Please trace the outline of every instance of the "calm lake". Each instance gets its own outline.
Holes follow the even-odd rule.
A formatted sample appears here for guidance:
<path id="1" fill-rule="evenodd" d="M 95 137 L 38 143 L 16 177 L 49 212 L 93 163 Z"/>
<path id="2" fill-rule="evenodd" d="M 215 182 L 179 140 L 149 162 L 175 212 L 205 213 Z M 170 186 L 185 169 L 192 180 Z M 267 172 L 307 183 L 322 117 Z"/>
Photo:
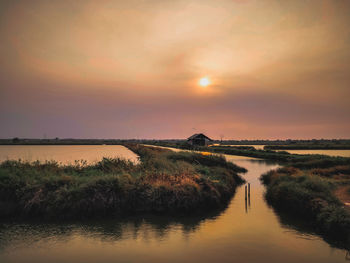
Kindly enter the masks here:
<path id="1" fill-rule="evenodd" d="M 227 208 L 207 214 L 183 217 L 149 216 L 132 217 L 120 219 L 91 221 L 82 223 L 53 223 L 49 224 L 33 223 L 0 223 L 0 263 L 16 262 L 20 263 L 43 262 L 82 262 L 86 263 L 99 262 L 252 262 L 316 262 L 320 263 L 341 262 L 346 262 L 347 251 L 332 247 L 321 238 L 312 233 L 310 226 L 287 217 L 276 214 L 273 209 L 268 206 L 263 197 L 264 188 L 258 179 L 261 174 L 278 166 L 263 161 L 226 155 L 226 158 L 248 169 L 248 173 L 243 175 L 251 185 L 251 195 L 250 202 L 245 203 L 244 192 L 244 186 L 238 188 Z M 86 146 L 68 146 L 73 148 L 80 147 L 86 152 Z M 96 150 L 105 146 L 94 146 Z"/>

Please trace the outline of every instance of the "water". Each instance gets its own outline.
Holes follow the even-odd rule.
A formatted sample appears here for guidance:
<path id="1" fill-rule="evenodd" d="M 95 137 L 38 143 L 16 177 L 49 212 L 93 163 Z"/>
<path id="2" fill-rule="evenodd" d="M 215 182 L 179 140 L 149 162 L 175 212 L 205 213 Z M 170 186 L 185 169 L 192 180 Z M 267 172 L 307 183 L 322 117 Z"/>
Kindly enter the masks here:
<path id="1" fill-rule="evenodd" d="M 43 162 L 53 160 L 63 164 L 72 164 L 76 160 L 85 160 L 89 165 L 99 161 L 104 157 L 119 158 L 127 159 L 137 163 L 138 161 L 138 156 L 134 153 L 125 147 L 120 145 L 57 145 L 53 146 L 43 145 L 22 145 L 10 146 L 0 145 L 0 162 L 7 160 L 16 160 L 20 159 L 24 161 L 30 161 L 30 162 L 38 160 Z"/>
<path id="2" fill-rule="evenodd" d="M 250 147 L 254 147 L 254 148 L 259 150 L 263 150 L 265 145 L 220 145 L 223 146 L 229 146 L 238 147 L 243 146 L 243 147 L 245 146 Z"/>
<path id="3" fill-rule="evenodd" d="M 345 262 L 346 251 L 332 247 L 321 238 L 309 231 L 307 227 L 303 226 L 294 227 L 294 221 L 280 218 L 266 203 L 263 197 L 264 188 L 258 179 L 262 173 L 277 167 L 273 164 L 268 164 L 261 160 L 248 159 L 226 155 L 229 160 L 233 161 L 238 165 L 248 169 L 248 173 L 243 176 L 251 183 L 251 193 L 250 204 L 245 202 L 244 193 L 244 186 L 238 188 L 236 193 L 227 208 L 208 214 L 175 218 L 171 217 L 147 216 L 79 223 L 44 224 L 34 223 L 0 223 L 0 262 L 4 263 L 59 262 L 75 263 L 112 262 L 206 262 L 263 262 L 309 262 L 328 263 Z"/>
<path id="4" fill-rule="evenodd" d="M 350 150 L 285 150 L 288 152 L 292 154 L 319 154 L 333 156 L 350 157 Z"/>
<path id="5" fill-rule="evenodd" d="M 275 150 L 278 151 L 284 151 L 288 152 L 292 154 L 317 154 L 333 156 L 348 157 L 350 157 L 350 150 Z M 243 146 L 251 146 L 258 150 L 263 150 L 265 145 L 221 145 L 224 146 L 236 146 L 234 147 Z"/>

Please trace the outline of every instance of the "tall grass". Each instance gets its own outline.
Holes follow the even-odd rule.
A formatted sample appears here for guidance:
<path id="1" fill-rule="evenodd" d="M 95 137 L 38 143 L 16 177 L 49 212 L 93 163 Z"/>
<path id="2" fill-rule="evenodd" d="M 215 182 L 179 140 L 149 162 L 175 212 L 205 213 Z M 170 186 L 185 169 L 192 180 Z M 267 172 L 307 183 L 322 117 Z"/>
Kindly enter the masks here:
<path id="1" fill-rule="evenodd" d="M 225 204 L 233 194 L 236 186 L 244 181 L 236 174 L 245 170 L 228 162 L 222 157 L 205 156 L 194 153 L 174 153 L 168 150 L 151 148 L 138 145 L 128 145 L 128 147 L 140 156 L 141 163 L 137 164 L 121 159 L 110 159 L 106 158 L 93 165 L 89 165 L 79 162 L 73 165 L 61 166 L 54 162 L 41 163 L 37 162 L 32 163 L 17 161 L 7 161 L 0 164 L 0 217 L 34 217 L 57 218 L 77 218 L 100 217 L 143 212 L 170 213 L 187 213 L 219 207 Z"/>
<path id="2" fill-rule="evenodd" d="M 307 171 L 292 167 L 286 167 L 273 171 L 271 171 L 261 176 L 262 182 L 267 186 L 266 197 L 267 201 L 276 209 L 285 211 L 289 213 L 312 221 L 319 232 L 325 235 L 341 241 L 346 247 L 350 248 L 350 214 L 344 207 L 341 202 L 337 199 L 333 193 L 337 186 L 337 181 L 327 177 L 321 177 L 314 174 L 315 170 Z M 320 169 L 317 169 L 318 173 L 320 173 Z"/>

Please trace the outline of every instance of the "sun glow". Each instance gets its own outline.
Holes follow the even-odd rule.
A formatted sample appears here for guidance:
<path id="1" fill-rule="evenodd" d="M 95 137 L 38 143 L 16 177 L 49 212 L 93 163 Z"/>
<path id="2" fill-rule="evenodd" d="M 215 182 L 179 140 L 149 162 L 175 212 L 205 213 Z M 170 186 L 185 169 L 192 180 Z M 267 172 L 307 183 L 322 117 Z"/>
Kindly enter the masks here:
<path id="1" fill-rule="evenodd" d="M 207 77 L 202 77 L 199 81 L 199 85 L 203 87 L 206 87 L 211 84 L 210 79 Z"/>

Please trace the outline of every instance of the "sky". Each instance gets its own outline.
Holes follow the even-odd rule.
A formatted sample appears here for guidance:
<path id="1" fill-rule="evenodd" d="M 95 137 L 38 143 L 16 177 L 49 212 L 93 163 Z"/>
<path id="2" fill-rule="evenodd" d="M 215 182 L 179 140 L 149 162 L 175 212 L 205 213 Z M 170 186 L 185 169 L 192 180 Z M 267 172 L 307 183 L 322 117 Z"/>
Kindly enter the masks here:
<path id="1" fill-rule="evenodd" d="M 350 138 L 350 0 L 135 0 L 67 1 L 63 0 L 41 1 L 0 0 L 0 138 L 20 137 L 25 138 L 145 138 L 152 139 L 185 138 L 195 133 L 202 132 L 214 139 L 280 139 Z M 199 80 L 204 77 L 209 78 L 211 84 L 206 87 L 199 86 Z"/>

